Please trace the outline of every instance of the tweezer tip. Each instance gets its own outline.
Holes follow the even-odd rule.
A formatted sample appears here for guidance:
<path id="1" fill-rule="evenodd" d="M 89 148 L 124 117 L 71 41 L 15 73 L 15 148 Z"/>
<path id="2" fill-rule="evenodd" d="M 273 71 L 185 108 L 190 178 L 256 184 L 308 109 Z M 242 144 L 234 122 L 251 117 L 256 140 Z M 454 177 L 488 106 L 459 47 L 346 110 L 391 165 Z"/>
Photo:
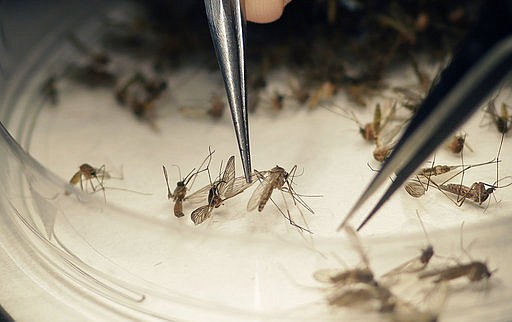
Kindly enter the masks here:
<path id="1" fill-rule="evenodd" d="M 242 164 L 246 181 L 248 183 L 252 183 L 252 173 L 251 164 L 250 155 L 248 151 L 241 150 Z"/>

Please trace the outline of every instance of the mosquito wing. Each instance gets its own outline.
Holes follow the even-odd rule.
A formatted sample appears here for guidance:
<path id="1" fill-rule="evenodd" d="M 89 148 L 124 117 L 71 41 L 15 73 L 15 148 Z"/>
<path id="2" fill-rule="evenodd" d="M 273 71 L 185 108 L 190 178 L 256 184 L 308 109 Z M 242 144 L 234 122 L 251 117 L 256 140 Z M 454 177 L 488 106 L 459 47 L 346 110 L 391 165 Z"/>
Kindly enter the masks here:
<path id="1" fill-rule="evenodd" d="M 395 268 L 381 276 L 379 282 L 383 282 L 387 281 L 386 284 L 394 284 L 403 274 L 407 274 L 416 273 L 422 271 L 428 264 L 421 262 L 421 257 L 416 257 L 408 261 L 407 261 Z"/>
<path id="2" fill-rule="evenodd" d="M 352 245 L 356 250 L 359 254 L 366 268 L 369 268 L 369 260 L 363 248 L 359 238 L 357 235 L 356 231 L 351 227 L 347 225 L 346 227 L 345 225 L 345 231 L 347 234 Z"/>
<path id="3" fill-rule="evenodd" d="M 75 173 L 72 177 L 69 182 L 70 184 L 75 185 L 80 182 L 82 173 L 79 171 Z"/>
<path id="4" fill-rule="evenodd" d="M 322 270 L 315 271 L 313 275 L 314 279 L 319 282 L 324 283 L 333 283 L 333 277 L 339 274 L 341 270 L 337 269 L 320 269 Z"/>
<path id="5" fill-rule="evenodd" d="M 194 210 L 191 214 L 191 218 L 195 225 L 199 225 L 207 219 L 211 217 L 212 213 L 213 207 L 209 205 L 205 205 Z"/>
<path id="6" fill-rule="evenodd" d="M 258 186 L 254 191 L 248 203 L 247 208 L 248 212 L 260 207 L 258 206 L 262 203 L 266 203 L 270 197 L 272 192 L 273 188 L 272 182 L 274 182 L 279 173 L 275 172 L 269 172 L 267 176 L 263 179 L 259 178 L 260 182 Z"/>
<path id="7" fill-rule="evenodd" d="M 191 203 L 194 204 L 207 202 L 207 197 L 208 199 L 209 192 L 212 186 L 209 184 L 204 187 L 185 197 L 183 200 Z"/>
<path id="8" fill-rule="evenodd" d="M 245 176 L 235 177 L 237 178 L 232 179 L 232 184 L 230 189 L 226 190 L 226 191 L 223 195 L 223 199 L 225 200 L 233 197 L 241 193 L 254 184 L 254 182 L 260 178 L 262 178 L 266 175 L 267 171 L 264 171 L 260 172 L 256 171 L 251 174 L 251 183 L 247 183 Z M 233 176 L 234 174 L 235 173 L 233 169 Z"/>
<path id="9" fill-rule="evenodd" d="M 226 164 L 222 178 L 217 187 L 219 192 L 219 195 L 224 199 L 232 193 L 233 187 L 235 179 L 235 169 L 234 156 L 231 156 Z"/>
<path id="10" fill-rule="evenodd" d="M 409 195 L 415 198 L 418 198 L 424 195 L 426 191 L 424 185 L 419 182 L 415 181 L 409 181 L 404 185 L 404 189 L 406 190 Z"/>
<path id="11" fill-rule="evenodd" d="M 241 193 L 254 184 L 254 180 L 250 183 L 246 182 L 245 176 L 241 176 L 234 179 L 232 187 L 232 189 L 224 194 L 224 200 L 231 198 Z"/>

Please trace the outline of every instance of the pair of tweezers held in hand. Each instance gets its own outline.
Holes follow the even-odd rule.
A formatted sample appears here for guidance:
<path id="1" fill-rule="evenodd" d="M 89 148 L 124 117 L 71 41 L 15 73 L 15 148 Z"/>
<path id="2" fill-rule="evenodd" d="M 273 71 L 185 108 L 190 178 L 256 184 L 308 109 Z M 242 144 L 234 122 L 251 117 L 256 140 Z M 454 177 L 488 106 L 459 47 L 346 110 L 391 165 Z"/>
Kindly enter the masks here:
<path id="1" fill-rule="evenodd" d="M 485 1 L 479 18 L 447 68 L 442 73 L 437 84 L 434 85 L 380 171 L 360 197 L 339 227 L 340 230 L 387 179 L 395 171 L 396 177 L 357 230 L 362 228 L 392 195 L 414 172 L 431 153 L 455 130 L 474 113 L 482 100 L 502 81 L 512 68 L 512 0 Z M 244 40 L 244 32 L 245 22 L 241 0 L 205 0 L 206 9 L 212 37 L 225 84 L 246 177 L 249 182 L 251 173 L 248 133 Z"/>
<path id="2" fill-rule="evenodd" d="M 460 126 L 473 114 L 492 90 L 496 88 L 512 69 L 512 0 L 485 1 L 480 12 L 480 16 L 453 57 L 449 65 L 441 74 L 438 83 L 434 84 L 389 157 L 337 229 L 341 229 L 356 213 L 360 208 L 395 171 L 396 177 L 358 228 L 359 231 L 379 210 L 392 195 L 421 165 L 436 148 L 440 145 Z"/>
<path id="3" fill-rule="evenodd" d="M 244 15 L 244 5 L 243 0 L 204 0 L 205 6 L 212 39 L 220 68 L 222 73 L 226 90 L 234 127 L 237 139 L 246 181 L 251 182 L 251 164 L 248 125 L 247 97 L 246 80 L 245 49 L 245 27 L 246 23 Z"/>

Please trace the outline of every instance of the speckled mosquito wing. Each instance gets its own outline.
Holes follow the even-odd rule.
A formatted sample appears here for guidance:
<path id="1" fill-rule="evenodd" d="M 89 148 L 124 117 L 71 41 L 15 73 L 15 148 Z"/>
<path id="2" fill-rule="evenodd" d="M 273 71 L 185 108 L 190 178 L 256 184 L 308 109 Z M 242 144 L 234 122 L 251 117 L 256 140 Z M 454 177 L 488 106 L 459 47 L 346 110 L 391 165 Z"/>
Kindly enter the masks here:
<path id="1" fill-rule="evenodd" d="M 210 190 L 212 186 L 210 183 L 202 188 L 190 194 L 183 199 L 183 201 L 194 204 L 203 203 L 207 203 L 208 195 Z"/>
<path id="2" fill-rule="evenodd" d="M 262 211 L 270 197 L 274 188 L 273 183 L 280 174 L 279 173 L 270 171 L 266 177 L 262 180 L 254 191 L 248 203 L 247 208 L 248 211 L 252 211 L 257 208 L 260 211 Z"/>
<path id="3" fill-rule="evenodd" d="M 209 205 L 205 205 L 194 210 L 191 214 L 191 218 L 195 225 L 199 225 L 200 224 L 206 220 L 211 217 L 212 213 L 213 207 Z"/>
<path id="4" fill-rule="evenodd" d="M 414 181 L 409 181 L 404 185 L 404 189 L 406 190 L 409 195 L 415 198 L 418 198 L 424 195 L 426 191 L 424 185 L 418 182 Z"/>
<path id="5" fill-rule="evenodd" d="M 254 180 L 250 183 L 247 183 L 245 178 L 246 177 L 242 176 L 234 179 L 232 187 L 232 189 L 224 194 L 225 199 L 231 198 L 241 193 L 251 186 L 252 186 L 255 181 Z"/>
<path id="6" fill-rule="evenodd" d="M 232 192 L 235 179 L 235 169 L 234 156 L 231 156 L 226 164 L 223 175 L 220 181 L 217 186 L 219 194 L 222 198 L 222 199 L 226 199 L 225 197 L 233 194 L 232 193 Z"/>

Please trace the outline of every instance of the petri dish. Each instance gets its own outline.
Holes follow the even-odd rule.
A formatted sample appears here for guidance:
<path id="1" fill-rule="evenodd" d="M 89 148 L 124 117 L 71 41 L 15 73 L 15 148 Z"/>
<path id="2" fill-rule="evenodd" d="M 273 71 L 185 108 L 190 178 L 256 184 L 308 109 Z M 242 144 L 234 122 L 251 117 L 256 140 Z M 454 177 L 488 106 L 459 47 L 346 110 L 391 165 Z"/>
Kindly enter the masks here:
<path id="1" fill-rule="evenodd" d="M 214 210 L 211 218 L 196 227 L 187 216 L 195 207 L 185 205 L 186 217 L 174 218 L 161 167 L 166 164 L 172 183 L 179 178 L 175 163 L 184 175 L 206 158 L 210 145 L 214 150 L 210 176 L 217 177 L 221 161 L 238 154 L 228 114 L 215 121 L 181 114 L 177 104 L 206 104 L 212 92 L 223 90 L 218 73 L 200 68 L 177 69 L 169 79 L 169 96 L 162 98 L 168 107 L 156 120 L 158 131 L 117 106 L 111 91 L 104 89 L 84 89 L 65 81 L 59 86 L 59 104 L 52 106 L 40 93 L 41 86 L 51 73 L 61 70 L 79 56 L 67 41 L 70 32 L 95 44 L 104 27 L 102 18 L 124 14 L 125 3 L 54 3 L 3 4 L 0 93 L 1 144 L 0 256 L 6 286 L 0 294 L 0 303 L 15 319 L 24 320 L 168 320 L 271 321 L 338 320 L 343 317 L 359 320 L 397 319 L 393 316 L 362 309 L 334 308 L 327 304 L 328 287 L 314 279 L 313 274 L 321 269 L 361 266 L 361 256 L 344 234 L 335 229 L 372 176 L 371 148 L 357 135 L 357 124 L 323 107 L 310 111 L 293 106 L 280 112 L 259 111 L 251 115 L 251 134 L 254 168 L 264 170 L 279 165 L 288 170 L 298 165 L 295 188 L 316 213 L 289 208 L 294 219 L 314 233 L 302 232 L 288 223 L 271 203 L 261 213 L 245 211 L 253 188 Z M 435 188 L 420 199 L 411 199 L 404 190 L 394 196 L 359 237 L 377 277 L 417 255 L 430 241 L 438 255 L 431 260 L 434 267 L 477 260 L 486 261 L 493 275 L 485 284 L 451 286 L 446 299 L 436 300 L 410 284 L 393 292 L 425 310 L 438 311 L 442 320 L 455 321 L 482 319 L 500 321 L 509 319 L 512 313 L 508 303 L 512 293 L 512 278 L 508 266 L 512 261 L 512 252 L 508 250 L 511 206 L 506 188 L 496 190 L 494 199 L 480 208 L 466 203 L 460 208 Z M 463 127 L 473 151 L 463 154 L 467 165 L 495 159 L 501 137 L 485 124 L 483 111 Z M 103 183 L 106 190 L 91 194 L 67 183 L 80 164 L 87 163 L 106 168 L 113 177 Z M 477 167 L 465 173 L 466 180 L 496 181 L 496 165 Z M 507 159 L 512 144 L 504 138 L 498 171 L 505 178 L 512 168 Z M 273 72 L 270 88 L 281 89 L 289 74 L 280 70 Z M 444 150 L 438 152 L 435 161 L 458 165 L 461 159 Z M 389 75 L 389 82 L 398 82 L 415 77 L 408 70 Z M 194 184 L 195 189 L 209 184 L 208 176 L 201 175 Z M 357 118 L 370 119 L 373 111 L 369 108 L 357 112 Z M 351 104 L 345 96 L 337 95 L 336 106 Z M 442 295 L 444 290 L 423 282 L 422 286 Z M 415 213 L 420 214 L 428 235 L 423 234 Z M 274 199 L 280 208 L 287 209 L 278 192 Z"/>

